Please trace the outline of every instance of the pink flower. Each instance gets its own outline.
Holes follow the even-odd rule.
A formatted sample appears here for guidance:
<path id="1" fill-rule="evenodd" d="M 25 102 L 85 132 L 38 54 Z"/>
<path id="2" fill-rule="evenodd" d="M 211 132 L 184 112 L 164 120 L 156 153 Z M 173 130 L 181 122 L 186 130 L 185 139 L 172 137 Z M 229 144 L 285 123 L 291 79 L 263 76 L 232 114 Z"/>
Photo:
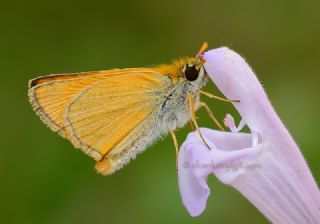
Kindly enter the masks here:
<path id="1" fill-rule="evenodd" d="M 224 132 L 202 128 L 201 130 L 211 150 L 203 144 L 197 132 L 190 133 L 183 144 L 179 153 L 178 168 L 179 186 L 183 203 L 192 216 L 198 216 L 204 211 L 210 191 L 206 181 L 209 174 L 213 174 L 222 182 L 235 188 L 252 203 L 273 223 L 320 223 L 320 192 L 310 171 L 298 147 L 277 115 L 267 97 L 260 83 L 250 67 L 241 56 L 227 48 L 220 48 L 204 53 L 205 65 L 206 70 L 213 81 L 220 90 L 227 98 L 240 100 L 240 103 L 233 103 L 242 118 L 239 127 L 237 128 L 231 115 L 227 115 L 224 122 L 231 132 Z M 252 133 L 242 133 L 238 132 L 246 124 L 250 129 Z"/>

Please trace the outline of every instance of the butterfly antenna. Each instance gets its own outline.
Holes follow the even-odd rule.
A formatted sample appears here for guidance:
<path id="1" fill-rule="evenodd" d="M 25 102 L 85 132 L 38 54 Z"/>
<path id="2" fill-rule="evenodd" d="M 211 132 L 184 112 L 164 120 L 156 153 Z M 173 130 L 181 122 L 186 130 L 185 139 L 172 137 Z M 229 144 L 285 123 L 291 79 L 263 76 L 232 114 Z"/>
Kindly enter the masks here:
<path id="1" fill-rule="evenodd" d="M 197 56 L 203 56 L 204 51 L 208 48 L 208 43 L 207 42 L 203 42 L 201 46 L 199 52 L 198 50 Z"/>

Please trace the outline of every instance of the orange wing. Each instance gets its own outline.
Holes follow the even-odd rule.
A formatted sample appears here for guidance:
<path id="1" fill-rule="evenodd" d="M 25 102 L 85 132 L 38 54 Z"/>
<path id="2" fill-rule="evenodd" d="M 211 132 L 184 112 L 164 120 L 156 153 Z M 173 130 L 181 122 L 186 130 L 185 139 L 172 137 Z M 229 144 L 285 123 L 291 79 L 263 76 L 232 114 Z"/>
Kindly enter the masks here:
<path id="1" fill-rule="evenodd" d="M 125 69 L 83 73 L 64 75 L 56 75 L 41 77 L 37 79 L 30 81 L 29 88 L 29 99 L 34 109 L 44 123 L 64 137 L 68 139 L 77 147 L 95 159 L 99 160 L 110 151 L 141 122 L 154 110 L 157 105 L 159 94 L 164 89 L 168 87 L 169 79 L 156 70 L 145 68 L 135 68 L 133 69 Z"/>

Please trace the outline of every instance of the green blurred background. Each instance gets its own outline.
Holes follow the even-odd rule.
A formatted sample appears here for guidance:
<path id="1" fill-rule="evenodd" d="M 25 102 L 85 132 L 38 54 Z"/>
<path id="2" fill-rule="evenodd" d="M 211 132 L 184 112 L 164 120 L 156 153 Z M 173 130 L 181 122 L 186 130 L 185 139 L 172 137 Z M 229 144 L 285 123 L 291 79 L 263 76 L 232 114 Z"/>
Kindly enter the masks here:
<path id="1" fill-rule="evenodd" d="M 320 1 L 222 1 L 154 1 L 60 1 L 31 1 L 2 1 L 0 11 L 0 55 L 2 119 L 1 127 L 0 186 L 0 223 L 7 223 L 210 223 L 269 223 L 245 198 L 232 188 L 222 185 L 212 176 L 209 181 L 212 191 L 206 210 L 200 217 L 194 218 L 189 216 L 180 199 L 175 168 L 175 155 L 172 139 L 168 137 L 154 145 L 123 169 L 112 176 L 104 177 L 95 173 L 93 160 L 74 148 L 70 143 L 49 130 L 32 111 L 27 98 L 27 81 L 42 74 L 61 73 L 143 66 L 169 62 L 176 57 L 195 54 L 203 40 L 208 41 L 211 49 L 224 45 L 229 46 L 244 55 L 257 73 L 278 113 L 300 146 L 319 184 L 320 178 L 319 106 L 320 56 Z M 214 110 L 220 120 L 229 112 L 235 113 L 230 105 L 216 101 L 206 100 Z M 200 111 L 198 116 L 202 125 L 214 127 L 205 112 Z M 189 132 L 187 127 L 177 133 L 180 144 Z M 205 88 L 211 92 L 220 94 L 212 84 Z"/>

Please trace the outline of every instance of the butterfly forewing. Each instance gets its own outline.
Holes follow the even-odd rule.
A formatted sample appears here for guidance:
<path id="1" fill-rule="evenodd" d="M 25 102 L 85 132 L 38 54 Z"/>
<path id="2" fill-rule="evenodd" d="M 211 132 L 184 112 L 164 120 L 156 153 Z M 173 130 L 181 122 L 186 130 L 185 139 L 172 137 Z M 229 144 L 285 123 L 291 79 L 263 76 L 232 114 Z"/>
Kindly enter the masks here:
<path id="1" fill-rule="evenodd" d="M 60 80 L 58 76 L 53 76 L 50 81 L 50 76 L 38 79 L 29 91 L 30 100 L 34 108 L 41 118 L 52 130 L 57 131 L 63 136 L 69 139 L 76 147 L 80 148 L 89 155 L 98 160 L 110 151 L 158 106 L 156 100 L 160 97 L 160 93 L 168 86 L 167 79 L 161 74 L 155 70 L 142 68 L 138 69 L 129 69 L 105 71 L 100 72 L 78 74 L 70 75 L 62 75 Z"/>

